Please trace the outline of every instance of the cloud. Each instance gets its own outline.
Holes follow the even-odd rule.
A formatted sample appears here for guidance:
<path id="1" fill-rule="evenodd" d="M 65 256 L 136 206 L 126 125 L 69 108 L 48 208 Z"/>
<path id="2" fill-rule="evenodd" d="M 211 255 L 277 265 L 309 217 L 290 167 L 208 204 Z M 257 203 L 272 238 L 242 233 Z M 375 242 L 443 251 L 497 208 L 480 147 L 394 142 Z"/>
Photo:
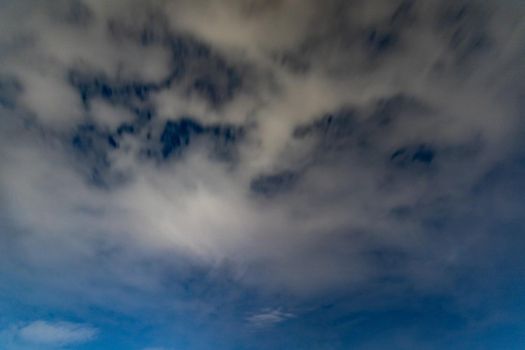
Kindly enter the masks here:
<path id="1" fill-rule="evenodd" d="M 88 325 L 68 322 L 53 322 L 38 320 L 27 324 L 18 326 L 9 330 L 14 334 L 16 338 L 25 343 L 32 345 L 38 345 L 43 347 L 54 346 L 60 347 L 86 343 L 95 340 L 98 334 L 98 330 Z"/>
<path id="2" fill-rule="evenodd" d="M 514 157 L 520 128 L 519 93 L 524 72 L 518 58 L 523 54 L 520 11 L 497 3 L 469 2 L 464 9 L 447 1 L 411 2 L 363 1 L 232 1 L 218 3 L 207 1 L 117 1 L 109 4 L 87 1 L 74 10 L 65 2 L 53 6 L 35 5 L 22 26 L 17 19 L 35 2 L 7 6 L 1 17 L 8 30 L 2 33 L 0 99 L 2 124 L 0 145 L 2 214 L 15 235 L 3 235 L 10 266 L 25 266 L 30 281 L 77 295 L 87 294 L 102 304 L 108 294 L 117 303 L 134 304 L 127 287 L 139 293 L 164 293 L 166 272 L 182 260 L 213 270 L 224 263 L 239 284 L 269 292 L 282 291 L 303 297 L 334 290 L 368 289 L 378 281 L 394 279 L 415 290 L 452 290 L 464 267 L 488 264 L 483 258 L 492 230 L 487 221 L 492 199 L 473 195 L 499 164 Z M 292 315 L 273 309 L 249 317 L 252 323 L 267 324 L 281 322 Z M 65 277 L 57 282 L 47 279 L 50 271 Z M 100 260 L 106 265 L 106 274 L 95 269 Z M 60 247 L 53 256 L 41 247 Z"/>
<path id="3" fill-rule="evenodd" d="M 247 320 L 250 325 L 257 328 L 264 328 L 273 326 L 278 324 L 287 320 L 295 317 L 295 315 L 291 313 L 284 312 L 279 309 L 265 309 L 260 312 L 249 316 Z"/>

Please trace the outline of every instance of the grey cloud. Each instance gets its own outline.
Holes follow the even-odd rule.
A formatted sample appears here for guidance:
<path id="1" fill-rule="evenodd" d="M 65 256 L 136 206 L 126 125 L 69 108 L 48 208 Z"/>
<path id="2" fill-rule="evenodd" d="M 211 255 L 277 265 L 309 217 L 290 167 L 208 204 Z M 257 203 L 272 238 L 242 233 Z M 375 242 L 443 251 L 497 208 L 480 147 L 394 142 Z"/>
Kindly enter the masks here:
<path id="1" fill-rule="evenodd" d="M 19 26 L 7 20 L 9 30 L 2 38 L 3 73 L 0 88 L 2 147 L 2 205 L 11 225 L 30 233 L 22 241 L 26 264 L 67 270 L 73 252 L 89 250 L 93 242 L 140 247 L 136 265 L 151 251 L 171 252 L 212 266 L 228 259 L 238 268 L 236 278 L 247 285 L 305 295 L 335 288 L 367 288 L 377 280 L 394 277 L 415 288 L 432 289 L 438 279 L 453 282 L 471 242 L 490 233 L 482 224 L 459 222 L 444 235 L 439 228 L 440 223 L 463 213 L 475 222 L 484 215 L 471 211 L 470 192 L 504 159 L 511 156 L 519 115 L 515 104 L 524 68 L 515 63 L 520 53 L 519 15 L 512 16 L 504 28 L 493 28 L 492 16 L 507 16 L 511 9 L 499 4 L 494 12 L 475 1 L 456 6 L 447 2 L 317 2 L 289 1 L 270 2 L 228 1 L 219 6 L 212 2 L 160 1 L 138 4 L 134 14 L 129 2 L 119 1 L 107 5 L 91 2 L 76 2 L 75 8 L 35 6 L 27 23 Z M 39 243 L 50 239 L 63 242 L 66 253 L 52 261 L 38 253 Z M 119 262 L 113 273 L 132 285 L 141 285 L 143 277 L 128 274 Z M 16 51 L 9 44 L 27 34 L 33 41 Z M 265 319 L 283 319 L 288 314 L 271 309 Z M 145 279 L 152 288 L 159 288 L 157 271 Z M 55 11 L 63 14 L 64 23 L 50 17 Z M 490 206 L 484 201 L 479 208 L 482 212 Z"/>

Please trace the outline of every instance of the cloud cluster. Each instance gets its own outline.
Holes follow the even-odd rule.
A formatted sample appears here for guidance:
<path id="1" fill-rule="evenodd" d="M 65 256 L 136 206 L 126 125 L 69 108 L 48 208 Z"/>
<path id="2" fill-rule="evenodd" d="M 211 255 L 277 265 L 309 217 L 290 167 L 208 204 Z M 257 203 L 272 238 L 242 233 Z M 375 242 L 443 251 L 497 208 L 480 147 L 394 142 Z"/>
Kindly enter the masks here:
<path id="1" fill-rule="evenodd" d="M 0 188 L 3 258 L 9 268 L 25 270 L 32 280 L 68 291 L 78 277 L 82 285 L 75 293 L 95 293 L 98 300 L 121 294 L 106 285 L 113 283 L 147 292 L 163 289 L 164 264 L 188 260 L 194 265 L 226 268 L 238 283 L 270 292 L 280 290 L 302 296 L 333 290 L 368 289 L 385 280 L 389 289 L 452 290 L 465 266 L 477 271 L 490 257 L 487 249 L 493 242 L 492 201 L 506 202 L 506 193 L 487 194 L 482 191 L 499 166 L 517 155 L 523 80 L 523 5 L 509 1 L 302 1 L 292 0 L 160 1 L 59 1 L 51 5 L 33 1 L 2 4 L 0 20 L 5 28 L 0 36 L 0 164 Z M 19 331 L 27 338 L 63 343 L 87 340 L 94 336 L 93 330 L 66 324 L 35 323 Z M 293 316 L 276 309 L 249 317 L 253 324 L 271 324 Z M 64 283 L 46 281 L 48 272 L 64 275 Z M 512 217 L 523 203 L 519 201 L 506 212 Z M 102 273 L 91 266 L 100 260 L 107 270 Z M 154 255 L 160 262 L 145 267 Z"/>

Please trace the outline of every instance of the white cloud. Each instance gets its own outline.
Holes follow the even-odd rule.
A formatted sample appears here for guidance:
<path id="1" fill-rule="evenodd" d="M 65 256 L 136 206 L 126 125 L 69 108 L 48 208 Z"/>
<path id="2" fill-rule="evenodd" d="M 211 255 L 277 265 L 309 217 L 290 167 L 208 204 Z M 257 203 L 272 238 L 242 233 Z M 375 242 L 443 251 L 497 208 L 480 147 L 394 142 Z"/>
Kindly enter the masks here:
<path id="1" fill-rule="evenodd" d="M 24 341 L 33 344 L 39 344 L 43 346 L 64 346 L 85 343 L 94 340 L 97 336 L 98 330 L 88 325 L 66 322 L 47 322 L 49 321 L 38 320 L 18 328 L 17 333 L 18 337 Z"/>
<path id="2" fill-rule="evenodd" d="M 295 317 L 295 315 L 291 313 L 281 311 L 280 309 L 265 309 L 260 312 L 249 316 L 247 319 L 248 323 L 253 327 L 262 328 L 273 326 Z"/>

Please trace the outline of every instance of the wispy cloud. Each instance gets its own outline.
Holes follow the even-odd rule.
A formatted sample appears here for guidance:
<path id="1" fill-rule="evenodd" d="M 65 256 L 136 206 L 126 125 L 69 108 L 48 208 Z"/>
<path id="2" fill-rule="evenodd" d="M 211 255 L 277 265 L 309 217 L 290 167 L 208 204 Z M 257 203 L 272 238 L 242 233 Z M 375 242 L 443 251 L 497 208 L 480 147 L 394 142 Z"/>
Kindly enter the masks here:
<path id="1" fill-rule="evenodd" d="M 16 330 L 17 336 L 24 341 L 33 344 L 45 346 L 65 346 L 89 342 L 97 338 L 98 330 L 88 325 L 68 322 L 51 322 L 39 320 L 20 327 Z"/>
<path id="2" fill-rule="evenodd" d="M 265 309 L 257 313 L 251 315 L 246 319 L 249 324 L 254 327 L 259 328 L 270 327 L 278 324 L 295 317 L 294 313 L 284 312 L 280 309 Z"/>

